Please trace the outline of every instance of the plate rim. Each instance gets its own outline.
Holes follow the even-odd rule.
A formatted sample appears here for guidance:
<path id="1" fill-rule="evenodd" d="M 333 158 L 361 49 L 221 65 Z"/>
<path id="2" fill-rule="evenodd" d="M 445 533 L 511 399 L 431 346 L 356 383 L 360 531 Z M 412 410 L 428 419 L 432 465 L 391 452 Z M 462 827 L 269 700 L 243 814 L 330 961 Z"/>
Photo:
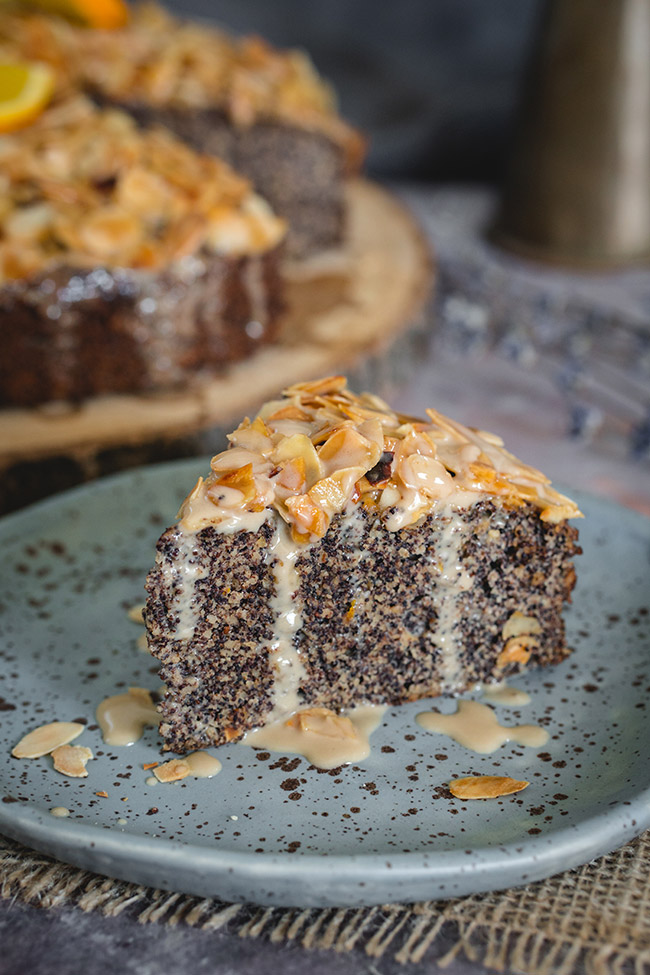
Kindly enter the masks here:
<path id="1" fill-rule="evenodd" d="M 155 886 L 196 896 L 223 896 L 211 884 L 225 876 L 233 877 L 235 889 L 254 880 L 269 882 L 279 879 L 294 886 L 301 898 L 297 901 L 285 896 L 259 899 L 243 895 L 246 900 L 264 906 L 303 907 L 338 907 L 373 906 L 391 902 L 381 885 L 376 893 L 363 894 L 370 883 L 387 879 L 391 886 L 407 884 L 416 894 L 409 899 L 445 899 L 520 886 L 587 864 L 589 860 L 610 854 L 650 827 L 650 784 L 623 807 L 623 801 L 572 826 L 516 842 L 466 850 L 377 854 L 255 853 L 244 851 L 226 851 L 164 837 L 164 865 L 171 872 L 201 865 L 199 880 L 208 879 L 209 890 L 202 885 L 156 882 Z M 48 821 L 50 814 L 23 803 L 19 822 L 0 808 L 0 832 L 20 842 L 35 843 L 33 848 L 72 865 L 115 879 L 152 886 L 141 879 L 143 870 L 160 855 L 161 838 L 125 834 L 119 829 L 64 819 Z M 337 874 L 341 883 L 355 890 L 355 897 L 347 905 L 327 897 L 308 897 L 320 875 Z M 87 863 L 109 855 L 120 870 L 109 872 L 96 863 L 92 867 Z M 528 870 L 519 884 L 506 875 L 518 864 Z M 73 839 L 62 856 L 58 845 L 68 838 Z M 364 870 L 364 882 L 358 880 L 360 868 Z M 451 887 L 446 887 L 450 880 L 458 881 Z M 557 866 L 548 870 L 550 861 Z M 538 850 L 547 856 L 535 856 Z"/>

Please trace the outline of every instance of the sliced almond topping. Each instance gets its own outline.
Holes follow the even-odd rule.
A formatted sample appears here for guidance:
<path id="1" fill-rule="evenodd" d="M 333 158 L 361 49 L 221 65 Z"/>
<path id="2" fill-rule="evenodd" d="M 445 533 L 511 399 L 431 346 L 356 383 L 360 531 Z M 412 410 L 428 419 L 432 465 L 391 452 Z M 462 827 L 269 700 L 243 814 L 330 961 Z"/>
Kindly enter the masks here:
<path id="1" fill-rule="evenodd" d="M 342 377 L 331 377 L 313 382 L 299 383 L 284 391 L 283 398 L 267 402 L 254 422 L 247 419 L 228 438 L 232 446 L 212 459 L 208 482 L 198 484 L 197 512 L 201 499 L 215 500 L 215 524 L 244 506 L 248 512 L 274 508 L 291 527 L 292 538 L 299 545 L 323 536 L 331 518 L 346 508 L 348 503 L 377 503 L 387 530 L 394 531 L 414 525 L 447 498 L 462 507 L 463 497 L 478 493 L 498 495 L 509 508 L 531 503 L 542 510 L 543 520 L 551 515 L 546 511 L 566 502 L 549 488 L 544 476 L 516 459 L 502 447 L 500 438 L 461 425 L 431 410 L 428 422 L 396 413 L 381 401 L 367 395 L 359 397 L 347 390 Z M 516 612 L 506 624 L 502 639 L 540 634 L 539 621 Z M 194 529 L 194 491 L 181 511 L 182 525 Z M 204 505 L 200 523 L 211 520 L 210 507 Z M 516 659 L 521 661 L 532 645 L 519 647 Z M 489 537 L 500 537 L 493 529 Z"/>
<path id="2" fill-rule="evenodd" d="M 295 384 L 287 389 L 287 394 L 291 395 L 295 393 L 306 393 L 314 396 L 321 395 L 331 394 L 342 391 L 346 386 L 347 382 L 346 377 L 338 375 L 317 380 L 304 382 Z"/>
<path id="3" fill-rule="evenodd" d="M 191 772 L 189 765 L 183 759 L 173 759 L 154 768 L 153 774 L 159 781 L 164 783 L 178 781 L 188 776 Z"/>
<path id="4" fill-rule="evenodd" d="M 41 726 L 30 732 L 22 738 L 12 751 L 12 755 L 17 758 L 38 758 L 50 753 L 60 746 L 67 744 L 81 734 L 84 729 L 83 724 L 72 722 L 53 722 Z"/>
<path id="5" fill-rule="evenodd" d="M 397 464 L 397 471 L 406 487 L 419 491 L 432 498 L 445 498 L 453 491 L 453 480 L 443 465 L 433 457 L 416 454 L 401 457 Z"/>
<path id="6" fill-rule="evenodd" d="M 319 449 L 318 455 L 328 475 L 343 468 L 354 467 L 362 467 L 362 473 L 374 467 L 381 454 L 381 448 L 375 443 L 370 441 L 352 427 L 342 427 L 332 434 Z"/>
<path id="7" fill-rule="evenodd" d="M 284 462 L 277 477 L 277 483 L 284 488 L 297 494 L 302 493 L 306 490 L 306 467 L 304 459 L 301 456 Z"/>
<path id="8" fill-rule="evenodd" d="M 234 432 L 226 437 L 230 442 L 241 448 L 258 453 L 265 457 L 274 445 L 271 439 L 271 432 L 260 415 L 251 423 L 247 417 Z M 223 453 L 213 458 L 213 462 L 224 456 Z"/>
<path id="9" fill-rule="evenodd" d="M 491 776 L 472 776 L 453 780 L 449 783 L 449 788 L 453 796 L 462 799 L 489 799 L 516 793 L 523 790 L 530 784 L 526 781 L 519 781 L 509 777 Z"/>
<path id="10" fill-rule="evenodd" d="M 302 457 L 305 464 L 305 474 L 309 485 L 320 479 L 322 475 L 322 466 L 313 444 L 309 437 L 303 434 L 295 434 L 280 442 L 273 452 L 272 458 L 275 463 L 279 464 L 284 461 Z"/>
<path id="11" fill-rule="evenodd" d="M 532 635 L 541 633 L 541 626 L 538 620 L 534 617 L 527 616 L 518 611 L 514 611 L 504 625 L 502 631 L 502 635 L 504 640 L 523 635 Z"/>
<path id="12" fill-rule="evenodd" d="M 290 514 L 291 519 L 298 531 L 303 534 L 323 537 L 329 524 L 329 519 L 324 511 L 312 501 L 309 495 L 290 496 L 286 501 L 286 506 Z"/>
<path id="13" fill-rule="evenodd" d="M 330 738 L 345 740 L 356 740 L 359 736 L 353 722 L 347 717 L 337 714 L 329 709 L 317 707 L 298 712 L 286 722 L 287 726 L 296 728 L 302 731 Z"/>
<path id="14" fill-rule="evenodd" d="M 92 750 L 84 746 L 77 746 L 66 744 L 59 747 L 53 750 L 52 755 L 55 769 L 65 775 L 72 777 L 86 777 L 88 774 L 86 767 L 87 762 L 93 758 Z"/>
<path id="15" fill-rule="evenodd" d="M 267 418 L 267 422 L 269 422 L 286 419 L 294 420 L 302 422 L 311 422 L 311 416 L 295 405 L 289 405 L 275 411 L 274 413 Z"/>

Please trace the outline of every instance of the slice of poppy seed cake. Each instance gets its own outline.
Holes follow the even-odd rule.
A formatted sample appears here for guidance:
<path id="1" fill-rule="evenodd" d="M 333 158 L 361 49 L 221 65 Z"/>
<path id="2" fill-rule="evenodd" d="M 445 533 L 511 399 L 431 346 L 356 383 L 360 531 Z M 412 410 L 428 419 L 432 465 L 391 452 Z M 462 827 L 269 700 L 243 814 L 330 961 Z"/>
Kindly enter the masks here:
<path id="1" fill-rule="evenodd" d="M 572 558 L 579 553 L 576 530 L 567 520 L 581 515 L 574 503 L 554 490 L 542 474 L 508 454 L 498 436 L 465 427 L 430 409 L 426 421 L 395 413 L 375 395 L 350 393 L 342 376 L 293 385 L 230 435 L 230 447 L 213 458 L 209 475 L 200 479 L 183 504 L 178 523 L 162 535 L 147 583 L 146 619 L 150 651 L 161 661 L 160 675 L 167 688 L 162 704 L 161 732 L 167 749 L 182 752 L 239 739 L 250 729 L 286 719 L 297 711 L 320 706 L 337 711 L 364 703 L 391 704 L 463 690 L 479 682 L 497 681 L 527 668 L 557 663 L 569 653 L 561 613 L 576 581 Z"/>

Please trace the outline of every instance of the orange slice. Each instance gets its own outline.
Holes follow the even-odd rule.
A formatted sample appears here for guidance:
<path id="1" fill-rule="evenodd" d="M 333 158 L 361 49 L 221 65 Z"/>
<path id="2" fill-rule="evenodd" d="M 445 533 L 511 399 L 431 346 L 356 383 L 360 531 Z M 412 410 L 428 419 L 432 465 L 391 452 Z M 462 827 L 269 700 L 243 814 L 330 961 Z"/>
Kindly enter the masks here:
<path id="1" fill-rule="evenodd" d="M 27 5 L 48 13 L 58 14 L 68 19 L 79 21 L 88 26 L 103 29 L 114 29 L 124 26 L 129 18 L 129 11 L 125 0 L 27 0 Z"/>
<path id="2" fill-rule="evenodd" d="M 0 132 L 7 132 L 27 125 L 42 112 L 50 99 L 54 89 L 54 74 L 46 65 L 38 63 L 0 63 Z"/>

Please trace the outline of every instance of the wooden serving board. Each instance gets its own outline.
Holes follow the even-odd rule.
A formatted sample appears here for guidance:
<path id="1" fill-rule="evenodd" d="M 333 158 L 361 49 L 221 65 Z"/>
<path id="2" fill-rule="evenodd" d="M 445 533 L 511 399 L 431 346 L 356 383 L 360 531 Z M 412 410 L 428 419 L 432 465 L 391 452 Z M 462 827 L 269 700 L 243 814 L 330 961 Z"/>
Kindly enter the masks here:
<path id="1" fill-rule="evenodd" d="M 305 261 L 287 264 L 288 310 L 278 341 L 209 381 L 180 393 L 99 397 L 74 407 L 60 404 L 31 409 L 0 411 L 0 510 L 7 511 L 92 477 L 138 464 L 222 449 L 221 434 L 291 383 L 343 371 L 357 387 L 360 381 L 375 392 L 385 393 L 387 381 L 411 359 L 424 325 L 424 313 L 434 280 L 433 260 L 427 243 L 409 211 L 389 193 L 371 182 L 358 180 L 349 187 L 347 237 L 343 248 Z"/>

